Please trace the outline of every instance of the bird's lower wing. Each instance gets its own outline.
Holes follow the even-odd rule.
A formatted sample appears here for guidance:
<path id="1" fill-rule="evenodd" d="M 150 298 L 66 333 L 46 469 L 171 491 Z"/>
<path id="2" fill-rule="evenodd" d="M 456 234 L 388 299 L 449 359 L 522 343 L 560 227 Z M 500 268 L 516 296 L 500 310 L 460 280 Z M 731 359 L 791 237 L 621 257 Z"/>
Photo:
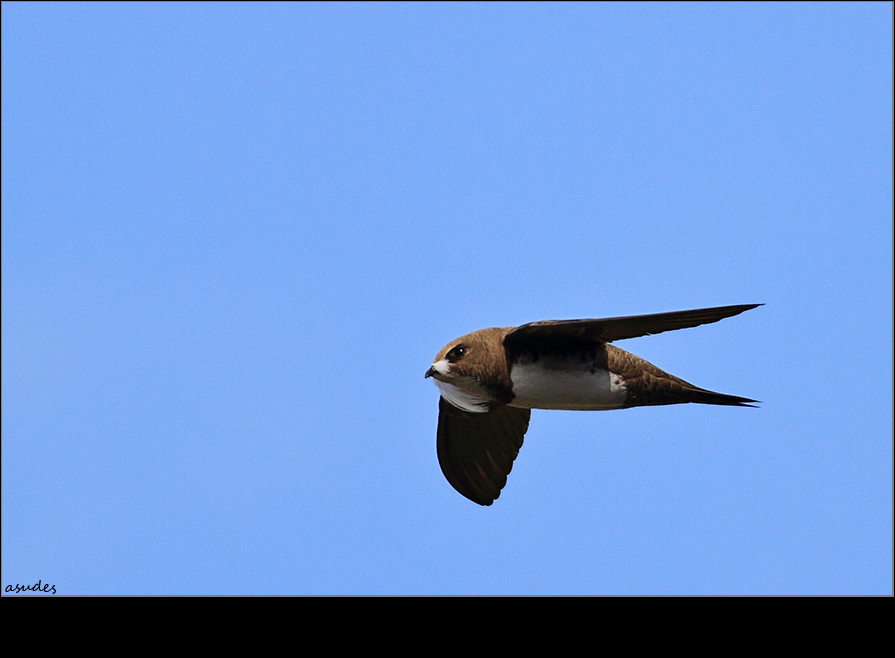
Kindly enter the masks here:
<path id="1" fill-rule="evenodd" d="M 505 406 L 501 406 L 485 413 L 470 413 L 457 408 L 441 397 L 439 403 L 440 407 L 437 436 L 437 448 L 439 463 L 448 482 L 462 495 L 481 505 L 491 505 L 505 485 L 529 424 L 530 410 Z"/>

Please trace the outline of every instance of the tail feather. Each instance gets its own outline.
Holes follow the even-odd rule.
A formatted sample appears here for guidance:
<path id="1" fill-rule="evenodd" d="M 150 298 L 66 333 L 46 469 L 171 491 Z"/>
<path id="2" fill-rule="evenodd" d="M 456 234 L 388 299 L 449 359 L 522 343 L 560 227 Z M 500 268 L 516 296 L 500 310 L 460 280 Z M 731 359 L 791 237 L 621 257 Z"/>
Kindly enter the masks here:
<path id="1" fill-rule="evenodd" d="M 619 375 L 624 380 L 628 396 L 625 406 L 645 406 L 694 403 L 748 407 L 754 407 L 759 401 L 748 398 L 718 393 L 698 387 L 657 367 L 644 359 L 607 343 L 606 347 L 609 370 Z"/>
<path id="2" fill-rule="evenodd" d="M 750 407 L 755 408 L 760 402 L 752 399 L 719 393 L 695 387 L 692 387 L 690 390 L 684 389 L 687 394 L 681 397 L 688 397 L 691 399 L 683 399 L 682 402 L 690 402 L 704 404 Z"/>

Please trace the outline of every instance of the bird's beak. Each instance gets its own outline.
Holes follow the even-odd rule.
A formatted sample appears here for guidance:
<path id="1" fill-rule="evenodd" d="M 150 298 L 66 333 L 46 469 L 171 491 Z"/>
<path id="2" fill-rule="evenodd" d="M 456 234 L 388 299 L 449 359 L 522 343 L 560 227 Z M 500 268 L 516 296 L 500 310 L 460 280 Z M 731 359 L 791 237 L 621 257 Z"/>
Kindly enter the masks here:
<path id="1" fill-rule="evenodd" d="M 425 374 L 425 378 L 428 378 L 433 376 L 436 372 L 434 366 L 428 369 Z"/>

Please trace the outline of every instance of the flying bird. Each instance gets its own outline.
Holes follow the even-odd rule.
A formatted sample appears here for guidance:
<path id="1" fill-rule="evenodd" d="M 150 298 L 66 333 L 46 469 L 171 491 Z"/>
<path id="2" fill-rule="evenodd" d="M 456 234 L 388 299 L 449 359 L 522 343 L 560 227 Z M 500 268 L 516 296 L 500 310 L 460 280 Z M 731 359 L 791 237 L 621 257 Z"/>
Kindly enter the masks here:
<path id="1" fill-rule="evenodd" d="M 756 400 L 713 392 L 693 385 L 662 370 L 643 359 L 610 344 L 615 341 L 702 325 L 743 313 L 762 304 L 752 304 L 614 318 L 531 322 L 517 327 L 482 329 L 453 340 L 440 350 L 424 377 L 431 377 L 441 393 L 437 434 L 437 455 L 446 480 L 463 496 L 481 505 L 491 505 L 505 485 L 528 428 L 531 409 L 584 410 L 605 410 L 644 406 L 693 403 L 753 407 Z"/>

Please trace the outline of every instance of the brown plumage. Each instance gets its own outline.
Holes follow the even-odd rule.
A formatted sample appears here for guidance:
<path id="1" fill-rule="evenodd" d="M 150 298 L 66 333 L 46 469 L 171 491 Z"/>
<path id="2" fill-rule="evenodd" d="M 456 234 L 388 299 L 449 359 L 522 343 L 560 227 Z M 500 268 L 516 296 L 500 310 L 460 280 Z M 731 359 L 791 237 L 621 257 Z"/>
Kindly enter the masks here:
<path id="1" fill-rule="evenodd" d="M 527 430 L 531 408 L 595 410 L 686 403 L 751 406 L 756 400 L 723 394 L 696 387 L 609 342 L 711 323 L 759 306 L 755 304 L 638 316 L 592 320 L 540 321 L 516 327 L 483 329 L 458 338 L 440 350 L 425 377 L 433 377 L 441 392 L 438 432 L 438 456 L 443 472 L 451 485 L 464 496 L 482 505 L 489 505 L 499 496 Z"/>

